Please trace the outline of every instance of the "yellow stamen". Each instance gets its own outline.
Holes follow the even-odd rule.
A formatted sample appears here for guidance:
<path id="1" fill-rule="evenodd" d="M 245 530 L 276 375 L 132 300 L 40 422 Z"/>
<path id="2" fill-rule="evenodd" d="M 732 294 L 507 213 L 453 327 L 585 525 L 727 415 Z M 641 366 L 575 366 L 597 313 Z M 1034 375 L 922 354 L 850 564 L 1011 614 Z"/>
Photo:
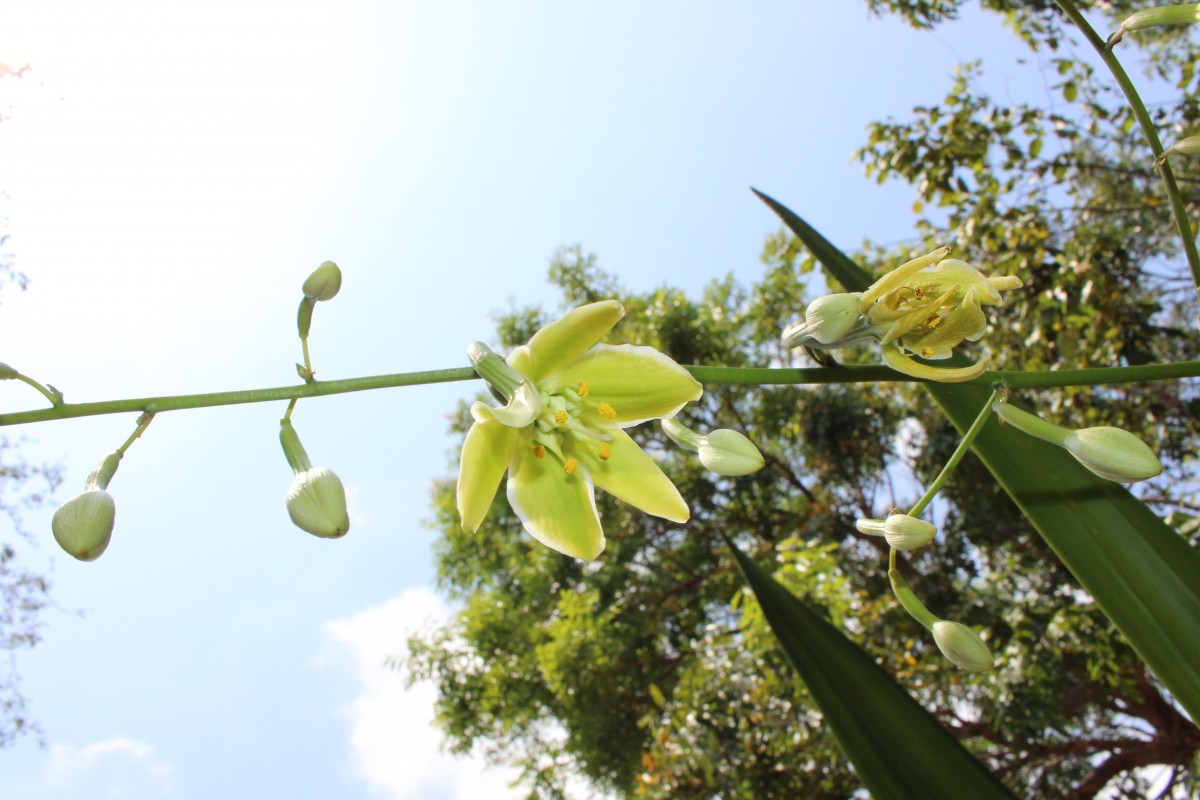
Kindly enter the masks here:
<path id="1" fill-rule="evenodd" d="M 539 459 L 544 458 L 546 452 L 546 448 L 542 445 L 538 444 L 533 447 L 533 453 L 534 457 Z"/>
<path id="2" fill-rule="evenodd" d="M 554 418 L 557 424 L 564 425 L 568 420 L 568 415 L 565 410 L 561 410 L 555 413 Z"/>
<path id="3" fill-rule="evenodd" d="M 606 419 L 612 419 L 616 417 L 617 413 L 613 406 L 606 402 L 600 402 L 597 407 L 597 412 Z"/>
<path id="4" fill-rule="evenodd" d="M 586 380 L 580 380 L 578 384 L 578 394 L 580 398 L 586 397 L 589 393 L 589 389 L 588 384 Z"/>
<path id="5" fill-rule="evenodd" d="M 564 464 L 563 469 L 564 473 L 570 475 L 574 473 L 578 466 L 578 461 L 574 458 L 568 458 Z"/>
<path id="6" fill-rule="evenodd" d="M 611 446 L 606 442 L 601 442 L 599 446 L 599 456 L 602 461 L 607 461 L 611 456 Z"/>

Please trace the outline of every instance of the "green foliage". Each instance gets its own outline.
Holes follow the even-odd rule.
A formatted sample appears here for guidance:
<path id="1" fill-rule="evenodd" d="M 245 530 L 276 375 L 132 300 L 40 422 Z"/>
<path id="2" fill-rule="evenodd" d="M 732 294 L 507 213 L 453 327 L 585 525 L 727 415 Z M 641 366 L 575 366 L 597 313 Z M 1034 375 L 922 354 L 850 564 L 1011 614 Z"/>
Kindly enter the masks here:
<path id="1" fill-rule="evenodd" d="M 496 758 L 522 765 L 533 796 L 556 798 L 575 775 L 622 797 L 851 797 L 865 791 L 803 683 L 795 677 L 755 603 L 747 599 L 722 536 L 735 538 L 756 562 L 776 565 L 776 580 L 820 609 L 1021 797 L 1145 796 L 1148 765 L 1174 771 L 1168 797 L 1194 792 L 1200 733 L 974 456 L 967 457 L 935 506 L 941 531 L 935 546 L 899 560 L 934 613 L 984 630 L 1001 666 L 985 676 L 962 673 L 943 660 L 921 628 L 895 607 L 886 580 L 886 548 L 854 530 L 854 517 L 879 517 L 914 500 L 957 443 L 959 437 L 922 390 L 903 385 L 714 387 L 683 414 L 692 428 L 732 427 L 751 435 L 768 460 L 763 472 L 732 480 L 711 476 L 651 427 L 633 433 L 661 462 L 692 507 L 693 520 L 682 528 L 645 516 L 597 493 L 610 548 L 595 567 L 566 559 L 532 542 L 500 497 L 477 535 L 460 531 L 449 481 L 435 500 L 440 585 L 464 610 L 444 631 L 413 642 L 412 674 L 439 686 L 439 720 L 453 748 L 489 747 Z M 859 155 L 870 175 L 913 185 L 921 240 L 898 248 L 867 247 L 857 260 L 877 272 L 938 244 L 954 244 L 956 256 L 1027 282 L 993 319 L 985 344 L 1004 370 L 1132 364 L 1192 358 L 1197 349 L 1194 301 L 1161 190 L 1128 113 L 1103 79 L 1068 51 L 1059 16 L 1049 3 L 996 2 L 984 4 L 1004 13 L 1031 45 L 1053 54 L 1059 83 L 1053 108 L 995 102 L 975 88 L 982 66 L 965 67 L 938 104 L 915 109 L 911 120 L 877 122 Z M 627 292 L 578 247 L 559 252 L 550 273 L 567 306 L 618 296 L 629 313 L 613 336 L 657 347 L 681 363 L 758 366 L 793 362 L 777 338 L 809 298 L 836 287 L 794 237 L 780 233 L 764 243 L 762 279 L 748 286 L 723 278 L 695 299 L 667 286 L 641 295 Z M 1156 444 L 1169 469 L 1140 491 L 1196 545 L 1197 385 L 1181 382 L 1021 393 L 1056 423 L 1124 426 Z M 1148 37 L 1147 66 L 1180 94 L 1155 110 L 1163 129 L 1190 133 L 1200 109 L 1195 57 L 1185 36 Z M 881 2 L 870 5 L 928 27 L 958 12 L 961 2 Z M 549 314 L 516 308 L 498 321 L 503 346 L 521 344 Z M 1188 162 L 1177 166 L 1185 196 L 1193 205 L 1200 175 Z M 837 354 L 845 362 L 871 363 L 876 356 L 868 349 Z M 466 431 L 465 405 L 454 431 Z"/>

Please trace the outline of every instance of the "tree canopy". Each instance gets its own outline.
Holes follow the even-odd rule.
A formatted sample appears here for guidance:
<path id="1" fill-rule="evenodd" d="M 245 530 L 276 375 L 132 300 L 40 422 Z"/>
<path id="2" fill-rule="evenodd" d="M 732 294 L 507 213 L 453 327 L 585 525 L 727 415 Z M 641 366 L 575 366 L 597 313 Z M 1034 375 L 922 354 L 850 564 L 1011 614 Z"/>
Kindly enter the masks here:
<path id="1" fill-rule="evenodd" d="M 735 428 L 751 436 L 766 457 L 767 469 L 735 479 L 713 476 L 649 425 L 633 430 L 640 444 L 655 455 L 692 506 L 692 520 L 683 527 L 641 514 L 603 494 L 596 497 L 610 545 L 596 565 L 565 558 L 531 541 L 502 497 L 477 535 L 460 530 L 452 480 L 439 485 L 434 502 L 439 585 L 462 609 L 446 628 L 411 642 L 410 675 L 439 687 L 438 720 L 452 749 L 487 748 L 496 759 L 521 766 L 533 797 L 560 797 L 577 776 L 619 797 L 850 797 L 863 789 L 801 681 L 789 669 L 752 596 L 745 592 L 722 536 L 779 565 L 775 578 L 823 613 L 892 674 L 1021 797 L 1144 797 L 1153 779 L 1168 797 L 1195 792 L 1200 733 L 977 460 L 968 456 L 938 500 L 939 547 L 902 558 L 900 568 L 938 614 L 985 630 L 1001 665 L 989 675 L 968 675 L 943 660 L 915 622 L 898 610 L 887 582 L 887 544 L 856 531 L 854 521 L 912 503 L 944 463 L 960 437 L 918 386 L 899 383 L 756 387 L 708 384 L 703 399 L 682 412 L 693 429 Z M 880 273 L 934 246 L 953 244 L 955 256 L 1025 283 L 992 318 L 984 343 L 1001 369 L 1044 369 L 1182 360 L 1197 352 L 1195 293 L 1151 158 L 1119 93 L 1070 44 L 1071 34 L 1052 4 L 984 0 L 983 7 L 1005 14 L 1057 80 L 1046 104 L 1001 103 L 977 88 L 984 64 L 966 64 L 942 96 L 903 119 L 873 123 L 857 156 L 869 175 L 912 185 L 918 239 L 899 246 L 866 246 L 857 258 Z M 580 247 L 564 248 L 549 269 L 567 307 L 616 296 L 629 312 L 611 340 L 653 345 L 681 364 L 760 366 L 795 362 L 779 334 L 827 284 L 810 252 L 783 231 L 764 242 L 762 278 L 746 286 L 726 276 L 693 298 L 672 287 L 631 293 Z M 1117 425 L 1156 443 L 1168 470 L 1140 492 L 1195 547 L 1200 541 L 1192 466 L 1197 453 L 1198 387 L 1184 381 L 1028 392 L 1046 417 L 1066 425 Z M 1168 141 L 1193 131 L 1200 106 L 1195 46 L 1185 33 L 1168 31 L 1140 39 L 1147 74 L 1177 98 L 1152 110 Z M 869 2 L 870 8 L 929 28 L 958 13 L 962 2 Z M 504 351 L 522 343 L 552 316 L 540 308 L 514 308 L 498 316 L 497 343 Z M 1176 172 L 1193 215 L 1200 171 L 1182 162 Z M 874 350 L 840 352 L 846 363 L 876 363 Z M 453 430 L 460 437 L 471 423 L 464 404 Z"/>

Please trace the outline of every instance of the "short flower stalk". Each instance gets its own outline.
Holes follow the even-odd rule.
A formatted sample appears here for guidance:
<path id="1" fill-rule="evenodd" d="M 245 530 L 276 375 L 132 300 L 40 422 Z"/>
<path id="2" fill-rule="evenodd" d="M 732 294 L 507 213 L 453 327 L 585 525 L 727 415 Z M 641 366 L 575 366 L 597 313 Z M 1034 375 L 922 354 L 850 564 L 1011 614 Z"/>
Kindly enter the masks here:
<path id="1" fill-rule="evenodd" d="M 507 500 L 530 535 L 555 550 L 585 560 L 593 560 L 604 550 L 605 541 L 594 499 L 594 485 L 649 514 L 683 524 L 690 518 L 687 504 L 654 460 L 624 430 L 647 420 L 668 418 L 702 395 L 702 386 L 674 361 L 651 347 L 598 343 L 625 314 L 619 302 L 608 300 L 579 307 L 538 331 L 529 342 L 501 358 L 479 341 L 469 347 L 471 363 L 506 405 L 499 408 L 476 401 L 470 409 L 474 421 L 463 444 L 456 500 L 463 529 L 474 532 L 482 525 L 500 483 L 507 472 Z"/>

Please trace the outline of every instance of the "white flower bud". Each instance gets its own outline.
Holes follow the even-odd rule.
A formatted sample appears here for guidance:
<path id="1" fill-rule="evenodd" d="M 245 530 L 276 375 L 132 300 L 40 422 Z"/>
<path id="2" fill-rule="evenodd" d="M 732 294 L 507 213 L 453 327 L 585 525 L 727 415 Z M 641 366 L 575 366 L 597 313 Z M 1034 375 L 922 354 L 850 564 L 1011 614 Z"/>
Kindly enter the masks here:
<path id="1" fill-rule="evenodd" d="M 945 620 L 940 620 L 932 624 L 931 630 L 938 647 L 946 658 L 961 668 L 973 672 L 988 672 L 994 668 L 994 658 L 989 648 L 973 630 L 959 623 Z"/>
<path id="2" fill-rule="evenodd" d="M 1159 475 L 1162 471 L 1161 463 L 1153 451 L 1137 436 L 1125 430 L 1108 426 L 1081 429 L 1068 433 L 1064 440 L 1064 447 L 1084 466 L 1097 475 L 1111 481 L 1124 483 L 1145 480 Z"/>
<path id="3" fill-rule="evenodd" d="M 305 281 L 302 288 L 304 296 L 314 301 L 328 301 L 338 294 L 342 280 L 342 275 L 339 267 L 333 261 L 324 261 Z"/>
<path id="4" fill-rule="evenodd" d="M 339 478 L 331 471 L 322 467 L 315 467 L 297 473 L 287 493 L 287 508 L 292 521 L 303 530 L 322 538 L 338 538 L 348 533 L 349 523 L 344 488 Z"/>
<path id="5" fill-rule="evenodd" d="M 115 504 L 113 498 L 106 491 L 95 489 L 86 491 L 63 504 L 54 514 L 51 523 L 54 538 L 67 553 L 82 561 L 91 561 L 99 557 L 109 545 L 115 521 Z"/>
<path id="6" fill-rule="evenodd" d="M 737 431 L 729 429 L 717 429 L 701 438 L 697 452 L 700 460 L 705 468 L 720 475 L 733 477 L 748 475 L 761 469 L 766 462 L 757 447 L 745 436 Z"/>
<path id="7" fill-rule="evenodd" d="M 882 535 L 891 547 L 901 551 L 913 550 L 922 547 L 934 538 L 937 529 L 933 524 L 915 517 L 904 514 L 890 514 L 885 521 L 865 519 L 856 520 L 856 527 L 860 532 L 870 535 Z"/>
<path id="8" fill-rule="evenodd" d="M 826 345 L 835 343 L 845 338 L 854 328 L 861 317 L 859 307 L 860 293 L 838 293 L 819 297 L 809 304 L 805 311 L 804 331 L 807 338 Z"/>

